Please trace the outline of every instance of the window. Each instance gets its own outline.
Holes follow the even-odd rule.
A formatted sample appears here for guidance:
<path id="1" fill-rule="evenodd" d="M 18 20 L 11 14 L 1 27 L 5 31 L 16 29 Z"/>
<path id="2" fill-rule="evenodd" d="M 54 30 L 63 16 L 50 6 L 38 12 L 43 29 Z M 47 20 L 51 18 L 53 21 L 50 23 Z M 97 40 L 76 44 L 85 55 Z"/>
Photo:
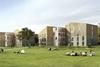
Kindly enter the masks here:
<path id="1" fill-rule="evenodd" d="M 42 41 L 45 42 L 46 40 L 46 38 L 42 38 Z"/>
<path id="2" fill-rule="evenodd" d="M 55 40 L 57 40 L 57 37 L 55 37 Z"/>
<path id="3" fill-rule="evenodd" d="M 71 41 L 73 41 L 74 40 L 72 36 Z"/>
<path id="4" fill-rule="evenodd" d="M 73 42 L 71 42 L 70 46 L 73 46 Z"/>
<path id="5" fill-rule="evenodd" d="M 54 29 L 57 30 L 57 28 Z"/>
<path id="6" fill-rule="evenodd" d="M 92 31 L 91 29 L 92 35 L 92 39 L 93 37 L 93 35 L 94 29 L 92 25 Z"/>
<path id="7" fill-rule="evenodd" d="M 79 35 L 80 34 L 77 34 L 77 38 Z"/>
<path id="8" fill-rule="evenodd" d="M 100 35 L 99 36 L 100 38 Z"/>
<path id="9" fill-rule="evenodd" d="M 71 45 L 72 47 L 73 45 L 73 41 Z"/>
<path id="10" fill-rule="evenodd" d="M 77 42 L 77 46 L 79 46 L 79 42 Z"/>
<path id="11" fill-rule="evenodd" d="M 84 42 L 82 42 L 82 46 L 84 46 Z"/>
<path id="12" fill-rule="evenodd" d="M 84 41 L 84 36 L 82 36 L 82 40 Z"/>
<path id="13" fill-rule="evenodd" d="M 59 34 L 60 36 L 60 33 Z"/>
<path id="14" fill-rule="evenodd" d="M 79 37 L 77 35 L 77 41 L 79 41 Z"/>
<path id="15" fill-rule="evenodd" d="M 55 32 L 53 32 L 53 35 L 55 35 Z"/>

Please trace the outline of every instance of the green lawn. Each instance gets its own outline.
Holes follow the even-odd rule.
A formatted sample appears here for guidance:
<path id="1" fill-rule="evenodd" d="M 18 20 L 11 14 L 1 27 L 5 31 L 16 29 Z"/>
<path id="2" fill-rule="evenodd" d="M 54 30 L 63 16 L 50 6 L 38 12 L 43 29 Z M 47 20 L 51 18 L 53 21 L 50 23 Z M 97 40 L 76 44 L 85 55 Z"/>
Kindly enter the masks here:
<path id="1" fill-rule="evenodd" d="M 5 48 L 4 47 L 5 51 L 4 53 L 0 53 L 0 67 L 100 67 L 100 47 L 95 48 L 96 56 L 88 57 L 90 56 L 83 57 L 85 56 L 65 56 L 64 53 L 68 51 L 72 51 L 73 50 L 78 52 L 81 51 L 88 51 L 91 49 L 79 48 L 70 48 L 72 49 L 66 48 L 59 48 L 59 50 L 53 51 L 48 51 L 48 48 L 44 47 L 46 48 L 33 47 L 35 48 Z M 25 49 L 26 53 L 27 54 L 16 54 L 12 52 L 17 51 L 21 49 Z"/>

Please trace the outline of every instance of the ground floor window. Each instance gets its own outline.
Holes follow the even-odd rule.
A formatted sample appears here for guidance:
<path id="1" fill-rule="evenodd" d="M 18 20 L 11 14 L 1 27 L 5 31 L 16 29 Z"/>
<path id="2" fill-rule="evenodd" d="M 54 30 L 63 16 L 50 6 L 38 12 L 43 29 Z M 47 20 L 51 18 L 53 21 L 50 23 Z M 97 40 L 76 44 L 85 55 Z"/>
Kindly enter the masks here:
<path id="1" fill-rule="evenodd" d="M 77 46 L 79 46 L 79 42 L 77 42 Z"/>
<path id="2" fill-rule="evenodd" d="M 84 46 L 84 42 L 82 42 L 82 46 Z"/>
<path id="3" fill-rule="evenodd" d="M 71 42 L 71 46 L 73 46 L 73 42 Z"/>
<path id="4" fill-rule="evenodd" d="M 72 37 L 71 40 L 72 41 L 75 39 Z"/>

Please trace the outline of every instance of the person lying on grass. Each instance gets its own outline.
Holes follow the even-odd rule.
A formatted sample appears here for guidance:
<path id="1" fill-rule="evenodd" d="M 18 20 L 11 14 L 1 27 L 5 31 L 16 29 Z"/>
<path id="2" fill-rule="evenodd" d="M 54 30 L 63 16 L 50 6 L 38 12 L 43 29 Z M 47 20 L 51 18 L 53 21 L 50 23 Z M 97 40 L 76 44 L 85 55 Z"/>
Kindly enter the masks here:
<path id="1" fill-rule="evenodd" d="M 93 51 L 87 52 L 83 52 L 85 51 L 78 53 L 73 51 L 71 52 L 66 52 L 65 55 L 68 56 L 95 56 L 95 52 Z"/>

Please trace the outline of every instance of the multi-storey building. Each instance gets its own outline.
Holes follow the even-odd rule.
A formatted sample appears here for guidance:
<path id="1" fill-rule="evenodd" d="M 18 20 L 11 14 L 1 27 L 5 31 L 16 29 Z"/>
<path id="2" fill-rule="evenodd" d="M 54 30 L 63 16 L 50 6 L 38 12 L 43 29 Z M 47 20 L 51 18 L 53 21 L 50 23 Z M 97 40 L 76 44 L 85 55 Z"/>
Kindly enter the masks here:
<path id="1" fill-rule="evenodd" d="M 5 45 L 5 32 L 0 32 L 0 47 L 4 47 Z"/>
<path id="2" fill-rule="evenodd" d="M 98 34 L 97 38 L 98 40 L 98 44 L 100 44 L 100 24 L 99 22 L 98 29 Z"/>
<path id="3" fill-rule="evenodd" d="M 95 25 L 84 23 L 71 23 L 67 25 L 64 27 L 66 28 L 62 27 L 48 26 L 42 30 L 39 34 L 40 35 L 35 34 L 35 32 L 33 32 L 33 36 L 28 41 L 27 40 L 19 40 L 17 36 L 18 34 L 21 30 L 16 30 L 15 33 L 7 32 L 0 32 L 0 46 L 4 47 L 5 46 L 25 46 L 29 45 L 30 44 L 31 46 L 34 45 L 36 44 L 34 43 L 38 44 L 38 38 L 39 40 L 39 45 L 55 46 L 62 46 L 60 45 L 65 46 L 63 45 L 67 46 L 69 44 L 71 46 L 83 46 L 96 45 L 98 41 L 99 45 L 100 43 L 100 24 L 98 27 Z M 27 43 L 25 42 L 27 41 L 28 42 Z M 27 45 L 26 45 L 24 44 L 28 44 Z"/>
<path id="4" fill-rule="evenodd" d="M 0 32 L 0 47 L 10 47 L 15 46 L 15 37 L 14 33 L 8 32 Z"/>
<path id="5" fill-rule="evenodd" d="M 8 47 L 14 47 L 15 45 L 15 34 L 10 32 L 5 32 L 5 46 Z"/>
<path id="6" fill-rule="evenodd" d="M 71 23 L 65 26 L 67 30 L 69 33 L 69 38 L 70 46 L 82 46 L 95 45 L 97 42 L 97 37 L 96 39 L 97 35 L 97 26 L 95 25 L 83 23 Z"/>
<path id="7" fill-rule="evenodd" d="M 58 46 L 63 45 L 67 45 L 66 36 L 67 38 L 66 33 L 66 29 L 61 27 L 59 27 L 47 26 L 46 28 L 42 30 L 39 34 L 39 44 L 42 45 L 53 45 Z"/>

